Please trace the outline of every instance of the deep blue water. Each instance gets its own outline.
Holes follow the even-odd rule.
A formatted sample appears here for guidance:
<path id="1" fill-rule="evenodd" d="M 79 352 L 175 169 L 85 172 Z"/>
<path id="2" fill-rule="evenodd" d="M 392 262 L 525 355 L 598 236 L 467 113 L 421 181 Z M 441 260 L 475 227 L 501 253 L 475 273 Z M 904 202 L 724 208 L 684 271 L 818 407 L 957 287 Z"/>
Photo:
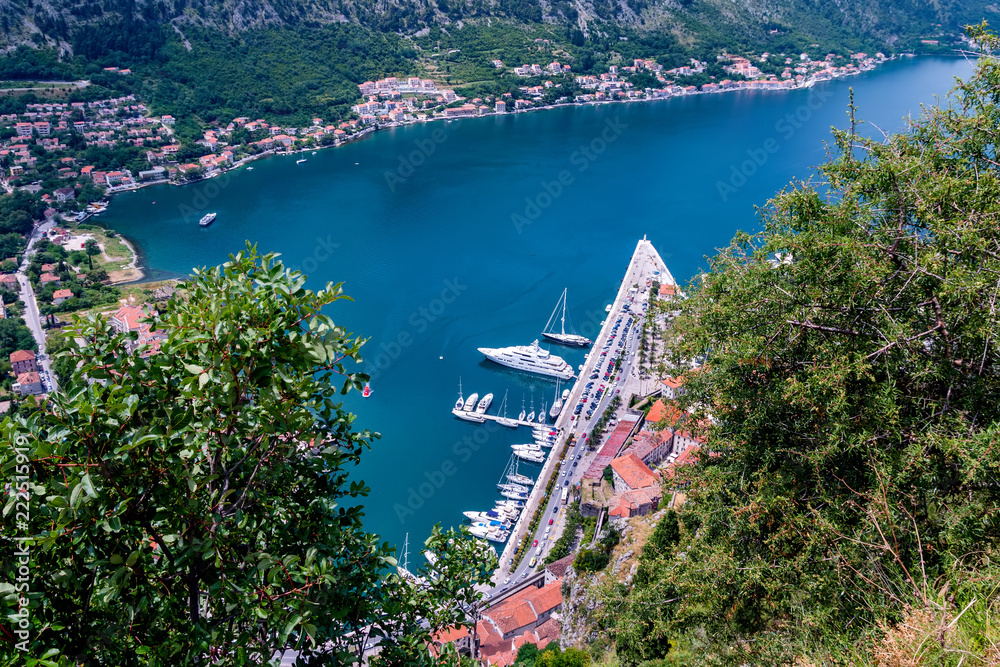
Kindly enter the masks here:
<path id="1" fill-rule="evenodd" d="M 946 94 L 973 66 L 960 59 L 922 58 L 891 62 L 876 71 L 791 92 L 741 92 L 640 103 L 567 108 L 526 114 L 432 123 L 386 130 L 357 143 L 311 155 L 255 161 L 254 168 L 185 188 L 161 186 L 118 196 L 103 221 L 138 243 L 153 276 L 184 275 L 193 267 L 220 263 L 248 239 L 308 272 L 313 287 L 340 280 L 355 301 L 336 307 L 330 314 L 351 331 L 371 337 L 364 369 L 373 375 L 373 397 L 348 396 L 345 404 L 358 415 L 357 424 L 383 434 L 357 472 L 373 489 L 367 504 L 367 526 L 398 546 L 409 532 L 414 554 L 434 523 L 459 524 L 462 509 L 489 509 L 512 444 L 529 437 L 460 422 L 450 416 L 461 376 L 465 393 L 509 392 L 512 417 L 533 394 L 536 406 L 552 399 L 554 383 L 502 370 L 483 361 L 475 348 L 530 343 L 544 325 L 563 287 L 568 287 L 572 320 L 583 333 L 593 334 L 614 294 L 637 239 L 648 234 L 678 280 L 684 283 L 707 265 L 705 257 L 727 243 L 736 231 L 758 229 L 756 209 L 794 178 L 808 178 L 825 158 L 831 126 L 846 127 L 849 90 L 853 87 L 860 117 L 887 131 L 903 129 L 906 117 Z M 211 228 L 199 229 L 196 220 L 208 210 L 220 214 Z M 582 352 L 559 351 L 569 362 L 580 363 Z"/>

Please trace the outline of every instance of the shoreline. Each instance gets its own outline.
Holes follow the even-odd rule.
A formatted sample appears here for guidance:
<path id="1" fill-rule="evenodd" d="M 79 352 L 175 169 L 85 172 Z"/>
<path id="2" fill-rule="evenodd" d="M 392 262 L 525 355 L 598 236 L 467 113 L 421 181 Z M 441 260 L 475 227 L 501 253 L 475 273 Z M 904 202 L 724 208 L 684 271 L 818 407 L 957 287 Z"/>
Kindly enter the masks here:
<path id="1" fill-rule="evenodd" d="M 406 122 L 372 125 L 353 134 L 339 143 L 283 151 L 271 150 L 244 157 L 226 169 L 221 169 L 205 177 L 178 183 L 163 179 L 106 192 L 110 205 L 115 195 L 136 192 L 145 188 L 160 185 L 179 187 L 197 184 L 245 167 L 257 160 L 273 157 L 288 156 L 337 148 L 360 141 L 380 131 L 441 121 L 464 120 L 508 116 L 513 117 L 525 113 L 545 111 L 570 107 L 582 107 L 615 104 L 650 103 L 661 102 L 701 95 L 713 95 L 738 92 L 767 93 L 785 93 L 814 87 L 818 83 L 825 83 L 874 71 L 883 63 L 914 57 L 911 53 L 891 56 L 873 66 L 842 75 L 819 80 L 811 79 L 800 85 L 774 89 L 735 88 L 705 91 L 699 90 L 678 95 L 619 99 L 577 101 L 533 107 L 500 113 L 492 112 L 480 115 L 449 118 L 443 115 Z M 116 230 L 101 224 L 104 228 L 116 233 L 131 250 L 134 259 L 129 266 L 138 273 L 140 277 L 117 284 L 139 283 L 151 279 L 152 269 L 141 262 L 137 243 L 128 239 Z"/>

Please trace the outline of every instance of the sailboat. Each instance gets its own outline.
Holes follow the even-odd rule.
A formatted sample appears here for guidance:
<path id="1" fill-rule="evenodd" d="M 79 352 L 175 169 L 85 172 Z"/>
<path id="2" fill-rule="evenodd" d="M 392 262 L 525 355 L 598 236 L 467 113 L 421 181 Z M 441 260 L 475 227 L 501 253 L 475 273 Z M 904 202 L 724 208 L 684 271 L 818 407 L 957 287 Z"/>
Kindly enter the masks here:
<path id="1" fill-rule="evenodd" d="M 522 396 L 522 409 L 518 417 L 518 421 L 522 421 L 521 422 L 525 421 L 526 415 L 524 404 L 524 400 Z"/>
<path id="2" fill-rule="evenodd" d="M 506 414 L 507 393 L 505 390 L 505 395 L 501 405 L 501 411 L 502 416 L 498 416 L 495 421 L 502 426 L 510 428 L 517 428 L 519 425 L 518 421 L 513 419 L 508 418 Z"/>
<path id="3" fill-rule="evenodd" d="M 551 340 L 564 345 L 583 347 L 589 346 L 592 342 L 591 340 L 578 334 L 566 333 L 565 328 L 565 322 L 567 295 L 567 288 L 565 288 L 542 333 L 543 336 Z M 555 319 L 560 310 L 560 305 L 562 309 L 560 317 L 560 330 L 557 332 L 552 330 Z"/>
<path id="4" fill-rule="evenodd" d="M 564 401 L 560 396 L 559 390 L 560 388 L 560 381 L 557 379 L 555 398 L 552 406 L 549 412 L 550 416 L 554 419 L 558 417 L 562 409 Z"/>
<path id="5" fill-rule="evenodd" d="M 462 389 L 461 378 L 460 378 L 458 399 L 454 407 L 455 410 L 462 411 L 464 407 L 464 402 Z"/>
<path id="6" fill-rule="evenodd" d="M 539 424 L 545 424 L 547 420 L 546 403 L 543 401 L 542 407 L 538 415 L 537 420 Z"/>
<path id="7" fill-rule="evenodd" d="M 530 411 L 526 417 L 526 421 L 530 422 L 534 422 L 536 413 L 534 408 L 533 401 L 533 396 L 532 394 L 530 406 Z"/>

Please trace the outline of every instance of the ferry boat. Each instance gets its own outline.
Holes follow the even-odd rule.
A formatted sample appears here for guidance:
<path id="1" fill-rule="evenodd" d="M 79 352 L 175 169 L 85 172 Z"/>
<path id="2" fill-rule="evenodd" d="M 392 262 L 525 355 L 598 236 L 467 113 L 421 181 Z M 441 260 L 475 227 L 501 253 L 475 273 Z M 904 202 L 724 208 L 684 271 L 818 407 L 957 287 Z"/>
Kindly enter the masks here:
<path id="1" fill-rule="evenodd" d="M 553 355 L 547 350 L 540 348 L 537 339 L 530 346 L 515 346 L 503 348 L 477 348 L 488 359 L 498 364 L 519 370 L 557 378 L 567 380 L 575 376 L 572 367 L 560 357 Z"/>
<path id="2" fill-rule="evenodd" d="M 481 415 L 485 413 L 491 404 L 494 396 L 492 393 L 487 393 L 478 403 L 476 409 L 476 413 Z"/>
<path id="3" fill-rule="evenodd" d="M 205 215 L 200 219 L 199 224 L 202 227 L 206 227 L 212 223 L 217 217 L 217 213 L 213 212 Z"/>
<path id="4" fill-rule="evenodd" d="M 543 336 L 560 344 L 571 346 L 584 347 L 589 346 L 593 341 L 581 335 L 570 333 L 566 333 L 565 328 L 566 305 L 567 299 L 567 288 L 565 288 L 542 333 Z M 552 330 L 555 318 L 561 306 L 562 308 L 560 323 L 560 328 L 558 332 Z"/>
<path id="5" fill-rule="evenodd" d="M 303 158 L 296 161 L 296 164 L 301 164 L 307 162 L 307 159 Z"/>

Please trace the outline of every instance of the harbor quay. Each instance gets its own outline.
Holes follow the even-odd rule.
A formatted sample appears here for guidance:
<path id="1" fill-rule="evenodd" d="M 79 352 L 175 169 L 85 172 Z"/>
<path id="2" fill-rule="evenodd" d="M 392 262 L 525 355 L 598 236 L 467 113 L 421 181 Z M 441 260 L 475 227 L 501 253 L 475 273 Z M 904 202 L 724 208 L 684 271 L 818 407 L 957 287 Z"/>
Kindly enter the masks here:
<path id="1" fill-rule="evenodd" d="M 565 513 L 560 510 L 560 494 L 557 486 L 551 495 L 546 495 L 546 488 L 560 466 L 586 454 L 586 436 L 600 416 L 603 407 L 590 418 L 576 413 L 573 408 L 580 400 L 589 378 L 605 361 L 600 351 L 612 338 L 616 317 L 623 314 L 625 306 L 639 301 L 639 297 L 652 281 L 676 285 L 675 280 L 652 244 L 644 237 L 637 244 L 613 302 L 607 309 L 607 316 L 580 370 L 553 428 L 557 430 L 558 436 L 550 451 L 561 452 L 571 436 L 573 440 L 562 456 L 551 455 L 546 460 L 521 513 L 511 530 L 493 579 L 497 591 L 529 575 L 532 568 L 526 553 L 518 564 L 514 561 L 515 551 L 524 538 L 540 506 L 547 503 L 545 517 L 558 512 L 558 521 L 553 523 L 550 534 L 543 532 L 549 527 L 547 522 L 539 520 L 536 537 L 541 545 L 557 539 L 563 528 Z M 617 378 L 626 378 L 630 371 L 630 346 L 623 348 L 621 368 L 617 371 Z M 568 480 L 570 485 L 575 488 L 586 469 L 585 465 L 573 470 Z M 609 402 L 613 394 L 611 389 L 617 381 L 609 380 L 609 391 L 598 403 L 602 406 Z M 637 325 L 630 344 L 636 344 Z"/>

